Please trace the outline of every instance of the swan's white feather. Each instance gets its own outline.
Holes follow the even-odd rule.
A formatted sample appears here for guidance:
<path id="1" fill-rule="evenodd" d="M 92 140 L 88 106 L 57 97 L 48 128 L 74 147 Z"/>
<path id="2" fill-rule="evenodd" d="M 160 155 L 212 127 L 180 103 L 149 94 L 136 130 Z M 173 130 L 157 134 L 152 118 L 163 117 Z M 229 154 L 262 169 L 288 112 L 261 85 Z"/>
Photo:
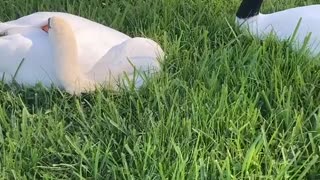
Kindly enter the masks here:
<path id="1" fill-rule="evenodd" d="M 64 13 L 52 12 L 39 12 L 11 21 L 0 24 L 0 32 L 5 32 L 5 36 L 0 36 L 0 73 L 3 72 L 13 75 L 19 66 L 22 59 L 24 60 L 15 79 L 19 84 L 33 85 L 39 82 L 48 87 L 54 84 L 65 89 L 69 92 L 79 94 L 87 89 L 91 90 L 95 89 L 95 85 L 110 85 L 116 88 L 116 81 L 120 78 L 124 79 L 127 75 L 130 81 L 135 80 L 136 87 L 140 87 L 143 83 L 142 77 L 136 77 L 134 74 L 136 70 L 149 74 L 160 71 L 160 63 L 158 60 L 163 58 L 164 53 L 160 46 L 151 39 L 143 38 L 132 38 L 118 31 L 78 16 Z M 49 30 L 49 35 L 40 28 L 48 24 L 48 19 L 53 17 L 61 23 L 53 30 Z M 60 28 L 66 28 L 65 31 L 60 31 Z M 4 79 L 9 82 L 10 78 Z"/>
<path id="2" fill-rule="evenodd" d="M 13 46 L 17 46 L 27 40 L 31 42 L 30 48 L 24 50 L 17 48 L 7 52 L 5 46 L 0 50 L 4 53 L 0 53 L 0 67 L 1 65 L 2 61 L 13 62 L 17 59 L 20 59 L 22 54 L 24 55 L 25 61 L 20 69 L 20 72 L 16 78 L 23 84 L 33 85 L 40 82 L 47 86 L 51 85 L 53 83 L 59 83 L 52 77 L 55 77 L 54 70 L 52 66 L 52 51 L 48 41 L 48 37 L 46 33 L 41 30 L 40 27 L 46 24 L 48 19 L 53 16 L 57 16 L 66 20 L 71 26 L 75 33 L 79 55 L 79 60 L 80 67 L 84 72 L 88 72 L 100 58 L 114 46 L 130 38 L 130 37 L 118 31 L 81 17 L 66 13 L 52 12 L 39 12 L 8 22 L 0 23 L 0 32 L 10 29 L 9 35 L 18 34 L 24 38 L 11 39 L 13 40 L 9 43 Z M 3 73 L 14 72 L 17 68 L 14 62 L 13 64 L 0 72 L 1 74 Z M 0 36 L 0 44 L 8 43 L 8 36 Z M 6 79 L 6 81 L 10 81 L 10 79 Z M 32 68 L 28 65 L 32 65 Z"/>
<path id="3" fill-rule="evenodd" d="M 261 13 L 256 16 L 247 19 L 243 19 L 237 18 L 236 23 L 241 26 L 242 29 L 247 30 L 253 35 L 261 39 L 264 39 L 273 32 L 280 40 L 286 40 L 292 37 L 297 27 L 298 29 L 294 42 L 293 46 L 297 49 L 301 48 L 306 38 L 311 33 L 310 39 L 308 43 L 308 47 L 313 55 L 317 55 L 320 51 L 320 45 L 319 47 L 320 39 L 320 5 L 309 5 L 311 6 L 306 6 L 288 9 L 281 11 L 273 13 L 267 14 L 261 14 Z"/>

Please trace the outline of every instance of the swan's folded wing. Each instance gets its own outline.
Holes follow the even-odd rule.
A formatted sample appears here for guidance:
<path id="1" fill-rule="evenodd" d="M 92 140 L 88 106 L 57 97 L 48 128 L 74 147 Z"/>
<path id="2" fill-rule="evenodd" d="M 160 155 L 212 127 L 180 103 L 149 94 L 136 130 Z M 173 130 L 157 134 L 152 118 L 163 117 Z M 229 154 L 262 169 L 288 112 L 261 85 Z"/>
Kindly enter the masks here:
<path id="1" fill-rule="evenodd" d="M 14 27 L 18 27 L 17 26 L 6 24 L 8 23 L 4 23 L 0 22 L 0 34 L 3 34 L 5 30 L 6 32 L 6 30 Z"/>
<path id="2" fill-rule="evenodd" d="M 9 62 L 13 63 L 16 61 L 21 61 L 24 57 L 25 59 L 32 45 L 32 41 L 19 34 L 12 34 L 14 35 L 4 36 L 0 37 L 0 65 L 1 67 L 2 63 Z"/>
<path id="3" fill-rule="evenodd" d="M 7 25 L 19 27 L 22 26 L 35 26 L 44 23 L 46 23 L 48 18 L 55 15 L 55 13 L 46 13 L 39 12 L 24 16 L 17 19 L 5 22 Z"/>
<path id="4" fill-rule="evenodd" d="M 47 21 L 47 20 L 50 16 L 49 14 L 35 13 L 34 14 L 28 15 L 15 20 L 4 22 L 0 22 L 0 32 L 2 32 L 8 29 L 15 28 L 21 28 L 26 27 L 24 28 L 36 27 L 40 27 L 46 25 Z"/>

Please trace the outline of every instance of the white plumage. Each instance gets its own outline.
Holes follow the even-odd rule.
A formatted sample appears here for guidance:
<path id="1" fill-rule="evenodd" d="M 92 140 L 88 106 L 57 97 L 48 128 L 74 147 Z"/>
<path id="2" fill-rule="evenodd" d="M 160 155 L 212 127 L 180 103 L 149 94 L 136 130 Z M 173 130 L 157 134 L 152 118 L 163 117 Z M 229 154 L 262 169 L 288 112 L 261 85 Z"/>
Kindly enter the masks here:
<path id="1" fill-rule="evenodd" d="M 242 30 L 247 31 L 251 34 L 261 39 L 265 39 L 269 35 L 272 33 L 280 40 L 287 40 L 293 36 L 296 29 L 298 30 L 293 40 L 293 48 L 300 49 L 303 45 L 305 40 L 310 36 L 307 46 L 311 52 L 312 55 L 317 55 L 320 51 L 320 5 L 313 5 L 307 6 L 288 9 L 281 11 L 273 13 L 267 14 L 263 14 L 259 12 L 262 0 L 243 0 L 243 1 L 238 11 L 236 19 L 236 24 L 241 27 Z M 252 5 L 254 8 L 247 7 Z"/>
<path id="2" fill-rule="evenodd" d="M 144 42 L 151 41 L 155 46 L 146 46 L 139 44 L 132 44 L 138 38 L 132 38 L 118 31 L 81 17 L 66 13 L 52 12 L 38 12 L 13 21 L 0 23 L 0 34 L 4 34 L 0 38 L 0 74 L 5 73 L 5 82 L 11 82 L 13 76 L 18 68 L 23 58 L 24 60 L 15 79 L 18 83 L 32 86 L 39 82 L 49 87 L 53 84 L 63 88 L 63 83 L 59 80 L 57 72 L 54 66 L 54 54 L 52 45 L 46 32 L 40 28 L 48 23 L 48 19 L 54 16 L 61 18 L 69 24 L 76 40 L 77 56 L 77 64 L 82 72 L 90 74 L 90 76 L 95 77 L 97 81 L 102 81 L 105 73 L 123 72 L 131 75 L 131 69 L 122 69 L 130 63 L 124 59 L 130 57 L 131 51 L 136 55 L 132 58 L 143 57 L 145 64 L 152 64 L 156 66 L 155 71 L 159 71 L 160 67 L 154 54 L 159 52 L 158 56 L 163 57 L 163 52 L 159 45 L 150 39 L 142 38 Z M 140 65 L 142 69 L 146 65 Z"/>

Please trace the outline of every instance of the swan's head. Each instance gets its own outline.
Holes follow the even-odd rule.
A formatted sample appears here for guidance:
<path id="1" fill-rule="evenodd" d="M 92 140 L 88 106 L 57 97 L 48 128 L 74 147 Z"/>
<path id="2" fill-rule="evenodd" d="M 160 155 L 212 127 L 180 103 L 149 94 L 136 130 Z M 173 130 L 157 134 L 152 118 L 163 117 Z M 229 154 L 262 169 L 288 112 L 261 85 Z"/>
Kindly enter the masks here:
<path id="1" fill-rule="evenodd" d="M 73 31 L 71 27 L 63 18 L 57 17 L 52 17 L 48 19 L 48 30 L 49 40 L 51 43 L 54 52 L 54 56 L 66 59 L 72 58 L 76 58 L 77 56 L 77 45 L 75 37 Z"/>
<path id="2" fill-rule="evenodd" d="M 53 32 L 57 36 L 63 34 L 65 34 L 64 35 L 73 33 L 70 26 L 63 18 L 57 17 L 52 17 L 48 19 L 48 33 Z"/>
<path id="3" fill-rule="evenodd" d="M 53 62 L 56 74 L 61 83 L 66 90 L 71 93 L 77 93 L 81 92 L 83 88 L 87 88 L 88 86 L 84 77 L 80 69 L 77 59 L 78 59 L 77 46 L 76 40 L 73 31 L 71 27 L 64 19 L 57 17 L 52 17 L 48 19 L 48 30 L 49 42 L 51 43 L 51 47 L 53 51 Z"/>
<path id="4" fill-rule="evenodd" d="M 54 50 L 54 55 L 58 57 L 59 56 L 66 58 L 72 56 L 77 56 L 77 51 L 76 53 L 77 46 L 76 39 L 75 39 L 73 31 L 71 27 L 63 18 L 57 17 L 52 17 L 48 19 L 48 31 L 49 39 Z"/>

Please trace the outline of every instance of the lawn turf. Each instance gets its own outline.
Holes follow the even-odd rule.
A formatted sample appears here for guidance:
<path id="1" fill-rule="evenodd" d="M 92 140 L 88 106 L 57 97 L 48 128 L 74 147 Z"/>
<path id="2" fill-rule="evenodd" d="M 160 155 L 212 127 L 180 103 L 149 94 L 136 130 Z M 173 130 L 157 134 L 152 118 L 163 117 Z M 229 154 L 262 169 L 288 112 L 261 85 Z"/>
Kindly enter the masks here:
<path id="1" fill-rule="evenodd" d="M 0 0 L 0 21 L 11 20 L 38 11 L 61 11 L 76 14 L 109 26 L 132 36 L 142 36 L 151 38 L 160 43 L 167 55 L 161 74 L 147 83 L 140 91 L 122 90 L 118 95 L 102 89 L 76 98 L 56 89 L 47 89 L 40 86 L 31 88 L 0 84 L 0 179 L 247 179 L 320 179 L 319 153 L 320 149 L 320 83 L 319 58 L 310 58 L 305 53 L 292 51 L 287 42 L 279 42 L 271 38 L 264 42 L 244 35 L 235 27 L 234 20 L 239 0 L 62 0 Z M 272 12 L 300 5 L 320 3 L 320 0 L 271 0 L 264 3 L 262 12 Z"/>

